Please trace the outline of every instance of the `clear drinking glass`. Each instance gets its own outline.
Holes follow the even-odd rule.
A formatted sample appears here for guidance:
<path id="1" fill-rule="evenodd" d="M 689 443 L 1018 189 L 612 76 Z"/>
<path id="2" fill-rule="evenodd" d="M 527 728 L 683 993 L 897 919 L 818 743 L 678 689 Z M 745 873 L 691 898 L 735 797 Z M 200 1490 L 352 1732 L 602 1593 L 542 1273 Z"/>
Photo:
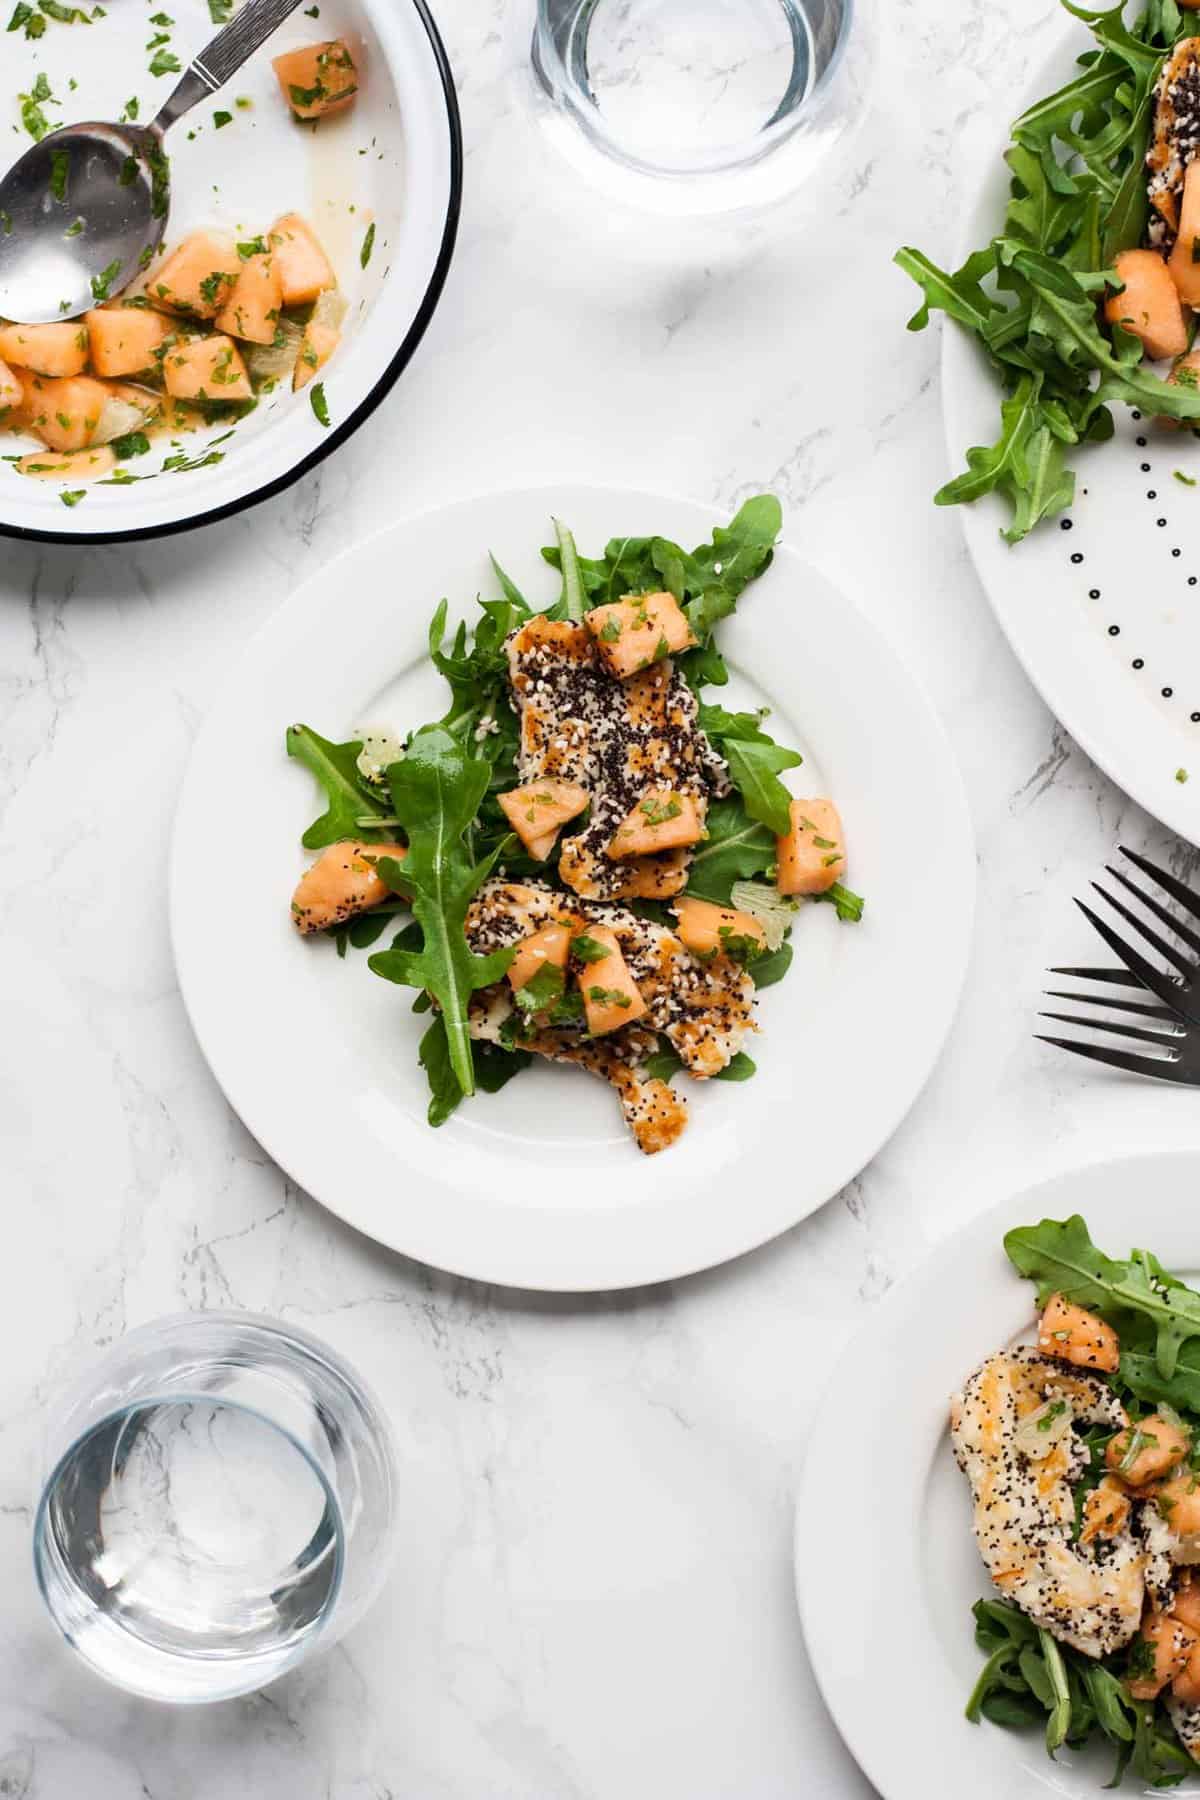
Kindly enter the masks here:
<path id="1" fill-rule="evenodd" d="M 856 18 L 865 0 L 534 0 L 532 59 L 536 109 L 545 128 L 579 169 L 617 198 L 679 216 L 773 204 L 796 190 L 817 168 L 862 107 L 870 63 L 868 35 Z"/>
<path id="2" fill-rule="evenodd" d="M 99 1357 L 50 1410 L 34 1532 L 34 1568 L 50 1613 L 68 1641 L 97 1672 L 126 1690 L 183 1704 L 216 1701 L 256 1690 L 344 1632 L 375 1598 L 387 1575 L 394 1543 L 395 1461 L 390 1435 L 378 1406 L 353 1371 L 320 1340 L 264 1317 L 233 1312 L 170 1317 L 130 1333 Z"/>

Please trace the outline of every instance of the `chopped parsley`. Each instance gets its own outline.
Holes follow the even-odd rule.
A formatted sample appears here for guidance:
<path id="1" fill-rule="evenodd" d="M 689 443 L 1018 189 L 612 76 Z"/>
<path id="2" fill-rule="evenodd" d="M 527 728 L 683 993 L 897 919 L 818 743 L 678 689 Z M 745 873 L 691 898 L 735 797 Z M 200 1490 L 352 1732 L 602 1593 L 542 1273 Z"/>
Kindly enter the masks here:
<path id="1" fill-rule="evenodd" d="M 121 115 L 122 121 L 136 121 L 139 115 L 140 107 L 139 99 L 135 96 L 126 101 Z"/>
<path id="2" fill-rule="evenodd" d="M 70 226 L 66 228 L 64 236 L 68 238 L 72 238 L 79 235 L 84 229 L 84 222 L 81 217 L 77 217 Z"/>
<path id="3" fill-rule="evenodd" d="M 527 1015 L 544 1012 L 562 997 L 565 985 L 563 972 L 556 964 L 546 961 L 537 971 L 530 981 L 514 993 L 514 1001 Z"/>
<path id="4" fill-rule="evenodd" d="M 39 73 L 29 94 L 22 93 L 19 97 L 21 104 L 20 110 L 22 126 L 36 141 L 40 141 L 53 128 L 41 108 L 44 103 L 59 104 L 54 99 L 45 71 Z"/>
<path id="5" fill-rule="evenodd" d="M 233 122 L 233 116 L 230 112 L 223 110 L 217 110 L 213 116 L 213 121 L 215 129 L 220 129 Z"/>
<path id="6" fill-rule="evenodd" d="M 149 438 L 143 431 L 136 431 L 111 441 L 111 446 L 119 461 L 124 461 L 149 452 L 151 447 Z"/>
<path id="7" fill-rule="evenodd" d="M 614 615 L 609 618 L 602 627 L 598 635 L 601 641 L 612 644 L 616 642 L 621 638 L 622 629 L 619 619 Z"/>
<path id="8" fill-rule="evenodd" d="M 320 424 L 324 427 L 330 427 L 330 417 L 323 383 L 318 382 L 310 388 L 310 399 L 313 412 Z"/>
<path id="9" fill-rule="evenodd" d="M 1177 469 L 1173 471 L 1174 479 L 1183 485 L 1190 487 L 1194 487 L 1198 484 L 1196 478 L 1186 474 L 1181 470 Z"/>
<path id="10" fill-rule="evenodd" d="M 112 281 L 120 274 L 121 266 L 120 259 L 113 259 L 100 274 L 91 279 L 91 291 L 96 301 L 101 302 L 109 298 Z"/>
<path id="11" fill-rule="evenodd" d="M 249 260 L 253 256 L 265 254 L 267 249 L 266 242 L 259 236 L 237 244 L 237 250 L 239 258 L 244 261 Z"/>
<path id="12" fill-rule="evenodd" d="M 148 66 L 150 75 L 157 77 L 170 73 L 180 72 L 182 66 L 178 58 L 174 53 L 158 47 Z"/>
<path id="13" fill-rule="evenodd" d="M 85 497 L 86 490 L 82 489 L 73 490 L 65 489 L 60 492 L 60 500 L 66 507 L 73 508 Z"/>
<path id="14" fill-rule="evenodd" d="M 617 989 L 608 989 L 598 986 L 592 986 L 587 990 L 589 999 L 599 1005 L 614 1005 L 622 1009 L 628 1009 L 631 1004 L 631 996 Z"/>
<path id="15" fill-rule="evenodd" d="M 60 204 L 65 201 L 71 161 L 70 152 L 66 150 L 53 150 L 51 154 L 51 172 L 49 186 L 51 194 Z"/>
<path id="16" fill-rule="evenodd" d="M 642 802 L 639 809 L 649 825 L 656 826 L 680 816 L 683 810 L 682 804 L 672 795 L 666 803 L 660 803 L 650 799 Z"/>
<path id="17" fill-rule="evenodd" d="M 1185 768 L 1181 767 L 1176 770 L 1175 777 L 1176 782 L 1182 785 L 1188 781 L 1189 777 L 1188 771 Z"/>
<path id="18" fill-rule="evenodd" d="M 232 0 L 208 0 L 210 19 L 213 24 L 222 25 L 228 22 L 231 16 L 232 8 Z"/>
<path id="19" fill-rule="evenodd" d="M 572 940 L 571 947 L 572 954 L 583 963 L 590 964 L 605 960 L 612 954 L 609 948 L 586 933 L 582 933 Z"/>
<path id="20" fill-rule="evenodd" d="M 373 221 L 366 231 L 360 253 L 360 259 L 361 267 L 365 270 L 370 261 L 374 245 L 376 232 L 376 226 Z"/>

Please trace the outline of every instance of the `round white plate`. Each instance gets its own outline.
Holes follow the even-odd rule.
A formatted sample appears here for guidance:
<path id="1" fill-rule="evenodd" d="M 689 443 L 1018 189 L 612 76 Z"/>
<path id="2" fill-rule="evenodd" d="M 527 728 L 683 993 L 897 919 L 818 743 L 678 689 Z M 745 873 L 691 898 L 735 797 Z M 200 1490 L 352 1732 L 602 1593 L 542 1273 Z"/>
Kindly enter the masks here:
<path id="1" fill-rule="evenodd" d="M 1076 470 L 1076 501 L 1065 519 L 1046 522 L 1012 548 L 998 534 L 1008 522 L 1008 508 L 995 496 L 959 509 L 972 557 L 1001 627 L 1044 700 L 1090 757 L 1144 808 L 1192 843 L 1200 843 L 1200 441 L 1189 433 L 1167 430 L 1116 406 L 1116 435 L 1109 443 L 1074 449 L 1068 459 Z M 953 474 L 965 466 L 966 447 L 993 443 L 999 435 L 1001 387 L 974 342 L 948 321 L 944 326 L 943 383 L 945 420 Z M 1000 231 L 1010 178 L 998 147 L 975 187 L 957 261 Z M 1073 58 L 1093 41 L 1081 23 L 1068 30 L 1023 94 L 1012 97 L 1011 116 L 1078 73 Z M 1199 484 L 1194 489 L 1174 477 L 1176 469 Z M 1175 779 L 1181 767 L 1192 775 L 1187 783 Z"/>
<path id="2" fill-rule="evenodd" d="M 717 518 L 697 504 L 618 491 L 552 488 L 471 499 L 389 529 L 311 578 L 257 638 L 227 683 L 197 742 L 179 806 L 173 853 L 170 907 L 179 980 L 196 1033 L 219 1083 L 252 1132 L 299 1184 L 363 1232 L 422 1261 L 485 1280 L 543 1289 L 610 1289 L 680 1276 L 750 1249 L 804 1217 L 857 1173 L 896 1128 L 924 1083 L 950 1026 L 968 955 L 974 886 L 972 839 L 961 783 L 937 718 L 884 642 L 843 597 L 786 547 L 721 632 L 734 677 L 728 703 L 771 705 L 778 735 L 807 756 L 795 791 L 835 795 L 846 826 L 850 883 L 868 898 L 864 922 L 842 926 L 829 905 L 806 907 L 793 934 L 797 961 L 786 981 L 762 995 L 754 1080 L 689 1085 L 692 1121 L 678 1146 L 651 1159 L 636 1151 L 606 1086 L 566 1067 L 534 1066 L 500 1093 L 467 1102 L 439 1131 L 425 1124 L 428 1093 L 415 1055 L 424 1020 L 412 1016 L 406 994 L 371 974 L 360 952 L 340 963 L 329 941 L 301 941 L 289 922 L 289 892 L 307 860 L 299 835 L 320 809 L 309 774 L 283 756 L 284 727 L 296 720 L 341 739 L 357 724 L 390 722 L 401 732 L 446 710 L 446 688 L 426 661 L 426 625 L 441 595 L 468 618 L 477 593 L 497 592 L 489 548 L 536 605 L 556 597 L 558 579 L 539 558 L 554 514 L 568 521 L 586 553 L 618 534 L 664 534 L 689 546 L 707 539 Z M 235 908 L 213 905 L 213 868 L 240 870 Z M 924 824 L 916 874 L 912 804 L 919 793 Z"/>
<path id="3" fill-rule="evenodd" d="M 1011 1226 L 1082 1213 L 1097 1245 L 1115 1255 L 1146 1247 L 1190 1283 L 1200 1277 L 1200 1236 L 1195 1211 L 1200 1155 L 1185 1152 L 1133 1157 L 1070 1171 L 1002 1203 L 943 1245 L 883 1301 L 833 1373 L 810 1437 L 798 1505 L 795 1553 L 797 1591 L 809 1653 L 820 1688 L 849 1748 L 885 1800 L 928 1800 L 932 1794 L 970 1795 L 972 1800 L 1031 1800 L 1048 1793 L 1097 1799 L 1115 1760 L 1106 1746 L 1049 1761 L 1040 1735 L 967 1722 L 962 1713 L 984 1660 L 974 1643 L 971 1606 L 994 1593 L 974 1545 L 969 1488 L 953 1462 L 947 1427 L 950 1396 L 980 1361 L 1024 1333 L 1034 1321 L 1034 1287 L 1010 1266 L 1002 1239 Z"/>
<path id="4" fill-rule="evenodd" d="M 319 423 L 306 390 L 268 395 L 231 433 L 225 424 L 155 440 L 151 452 L 126 464 L 137 483 L 123 487 L 90 483 L 78 505 L 63 506 L 59 483 L 25 478 L 0 461 L 0 533 L 23 538 L 96 542 L 160 535 L 230 515 L 285 488 L 335 449 L 379 404 L 410 359 L 437 304 L 453 250 L 461 197 L 462 155 L 453 77 L 425 0 L 321 0 L 316 20 L 300 8 L 223 89 L 193 110 L 166 137 L 173 175 L 167 249 L 192 230 L 212 226 L 245 237 L 263 232 L 282 212 L 298 211 L 310 219 L 327 250 L 349 304 L 342 342 L 322 376 L 331 424 Z M 42 72 L 60 104 L 42 108 L 52 124 L 119 117 L 128 100 L 137 99 L 141 123 L 154 116 L 181 77 L 149 74 L 149 42 L 161 32 L 131 0 L 110 0 L 106 15 L 90 25 L 47 21 L 43 36 L 29 42 L 20 31 L 2 34 L 7 143 L 14 158 L 32 142 L 20 127 L 19 92 L 29 92 Z M 360 90 L 351 108 L 313 129 L 292 119 L 271 66 L 272 57 L 299 45 L 340 35 L 350 43 L 360 72 Z M 185 66 L 216 33 L 206 0 L 179 0 L 166 8 L 168 43 L 159 47 Z M 165 459 L 181 450 L 195 462 L 216 439 L 218 461 L 188 470 L 159 472 Z M 37 444 L 9 436 L 0 449 L 14 454 Z M 376 226 L 366 268 L 361 254 L 369 225 Z M 219 112 L 231 114 L 229 125 L 214 125 Z"/>

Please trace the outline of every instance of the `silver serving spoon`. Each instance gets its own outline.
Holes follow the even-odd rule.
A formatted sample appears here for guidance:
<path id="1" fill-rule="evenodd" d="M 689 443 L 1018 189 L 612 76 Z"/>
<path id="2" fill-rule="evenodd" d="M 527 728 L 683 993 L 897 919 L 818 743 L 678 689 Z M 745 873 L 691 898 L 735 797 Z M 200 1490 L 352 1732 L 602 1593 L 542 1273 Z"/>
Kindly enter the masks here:
<path id="1" fill-rule="evenodd" d="M 167 130 L 193 106 L 221 88 L 299 4 L 301 0 L 247 0 L 238 13 L 190 65 L 155 119 L 147 125 L 88 122 L 55 129 L 27 151 L 0 181 L 0 317 L 29 325 L 68 319 L 118 293 L 149 265 L 161 245 L 169 212 L 169 165 L 162 141 Z"/>

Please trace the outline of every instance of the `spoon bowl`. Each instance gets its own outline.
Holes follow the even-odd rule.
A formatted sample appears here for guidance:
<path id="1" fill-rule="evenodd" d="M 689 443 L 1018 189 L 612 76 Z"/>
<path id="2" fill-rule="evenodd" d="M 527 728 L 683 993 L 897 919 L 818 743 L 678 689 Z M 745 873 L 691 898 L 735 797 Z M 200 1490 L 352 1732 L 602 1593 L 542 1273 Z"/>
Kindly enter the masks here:
<path id="1" fill-rule="evenodd" d="M 0 182 L 0 316 L 23 324 L 41 324 L 71 318 L 121 291 L 145 269 L 159 250 L 169 213 L 167 160 L 156 128 L 87 122 L 60 128 L 30 147 Z"/>

